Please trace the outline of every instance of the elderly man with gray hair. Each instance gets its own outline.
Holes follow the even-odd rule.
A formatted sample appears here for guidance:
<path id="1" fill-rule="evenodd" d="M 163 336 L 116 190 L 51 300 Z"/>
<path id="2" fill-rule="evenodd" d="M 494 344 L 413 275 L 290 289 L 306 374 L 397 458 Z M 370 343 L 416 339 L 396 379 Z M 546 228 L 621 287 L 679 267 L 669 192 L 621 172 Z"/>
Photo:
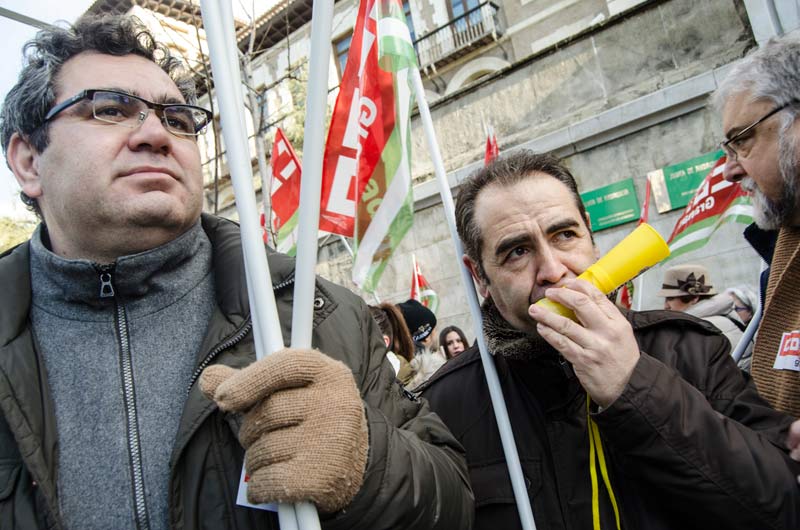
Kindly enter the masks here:
<path id="1" fill-rule="evenodd" d="M 752 374 L 760 393 L 778 409 L 800 417 L 800 300 L 797 295 L 800 284 L 800 195 L 797 190 L 800 170 L 800 42 L 797 38 L 775 39 L 755 50 L 734 66 L 715 94 L 715 104 L 721 112 L 725 139 L 721 144 L 728 157 L 723 174 L 728 181 L 739 182 L 753 197 L 755 221 L 759 228 L 778 231 L 766 292 L 763 316 L 753 355 Z M 800 423 L 791 430 L 788 443 L 800 460 Z"/>

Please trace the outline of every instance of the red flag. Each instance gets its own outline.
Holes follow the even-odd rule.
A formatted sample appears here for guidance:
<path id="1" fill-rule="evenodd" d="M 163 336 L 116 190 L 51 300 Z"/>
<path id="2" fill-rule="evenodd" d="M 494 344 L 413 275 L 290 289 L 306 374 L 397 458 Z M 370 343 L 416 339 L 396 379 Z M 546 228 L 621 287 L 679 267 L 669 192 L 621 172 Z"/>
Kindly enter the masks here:
<path id="1" fill-rule="evenodd" d="M 381 162 L 381 156 L 395 125 L 395 103 L 392 71 L 379 68 L 376 20 L 373 11 L 376 0 L 361 0 L 349 52 L 330 125 L 324 157 L 321 190 L 320 229 L 349 237 L 353 236 L 357 201 L 362 195 L 369 180 Z"/>
<path id="2" fill-rule="evenodd" d="M 301 165 L 290 143 L 280 128 L 278 128 L 273 145 L 271 163 L 273 183 L 272 188 L 272 209 L 274 217 L 273 226 L 276 231 L 282 227 L 295 213 L 299 205 L 301 177 Z"/>
<path id="3" fill-rule="evenodd" d="M 487 136 L 485 151 L 485 158 L 484 160 L 486 166 L 494 159 L 499 155 L 499 150 L 495 133 L 494 132 L 493 127 L 489 127 L 489 130 Z"/>
<path id="4" fill-rule="evenodd" d="M 418 301 L 435 313 L 437 312 L 439 301 L 438 296 L 422 274 L 415 257 L 412 255 L 413 266 L 411 288 L 410 298 Z"/>

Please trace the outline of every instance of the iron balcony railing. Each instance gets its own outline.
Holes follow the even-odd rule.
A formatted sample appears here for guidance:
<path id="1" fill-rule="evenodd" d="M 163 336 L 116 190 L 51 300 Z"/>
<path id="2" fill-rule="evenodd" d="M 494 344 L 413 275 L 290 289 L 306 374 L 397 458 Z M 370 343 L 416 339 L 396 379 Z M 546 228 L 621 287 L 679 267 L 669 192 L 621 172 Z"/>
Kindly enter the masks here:
<path id="1" fill-rule="evenodd" d="M 497 18 L 498 6 L 490 1 L 486 1 L 471 10 L 428 33 L 420 37 L 414 42 L 418 55 L 420 68 L 425 69 L 450 62 L 490 40 L 497 40 L 500 30 Z"/>

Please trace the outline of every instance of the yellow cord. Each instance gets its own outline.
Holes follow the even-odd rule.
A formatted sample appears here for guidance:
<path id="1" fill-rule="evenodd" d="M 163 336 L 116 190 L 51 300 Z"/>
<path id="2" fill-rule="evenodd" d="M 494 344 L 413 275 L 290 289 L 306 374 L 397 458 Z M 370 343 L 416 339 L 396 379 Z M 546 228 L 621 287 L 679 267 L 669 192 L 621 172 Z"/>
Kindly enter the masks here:
<path id="1" fill-rule="evenodd" d="M 596 466 L 596 458 L 599 462 L 601 474 L 609 496 L 614 512 L 616 523 L 616 529 L 621 530 L 619 512 L 615 496 L 612 488 L 610 482 L 598 427 L 591 417 L 590 412 L 591 397 L 587 394 L 587 428 L 589 435 L 589 444 L 590 474 L 592 489 L 592 508 L 593 526 L 594 530 L 601 530 L 600 524 L 599 501 L 599 491 Z"/>

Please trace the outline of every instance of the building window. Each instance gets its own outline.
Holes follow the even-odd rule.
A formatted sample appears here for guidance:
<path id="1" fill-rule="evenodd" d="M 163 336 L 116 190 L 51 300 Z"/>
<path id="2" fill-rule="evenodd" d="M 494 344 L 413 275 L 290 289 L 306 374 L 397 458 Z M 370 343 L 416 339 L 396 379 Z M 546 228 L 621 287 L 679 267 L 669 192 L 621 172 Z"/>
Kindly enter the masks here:
<path id="1" fill-rule="evenodd" d="M 416 38 L 412 19 L 411 14 L 410 4 L 409 0 L 403 0 L 403 8 L 412 43 L 416 40 Z"/>
<path id="2" fill-rule="evenodd" d="M 451 20 L 461 17 L 466 13 L 478 7 L 480 2 L 479 0 L 450 0 L 448 5 L 450 10 Z M 469 16 L 469 20 L 463 19 L 456 24 L 456 29 L 462 31 L 466 28 L 468 23 L 473 24 L 479 23 L 481 15 L 479 11 L 476 11 Z"/>
<path id="3" fill-rule="evenodd" d="M 332 44 L 336 55 L 336 63 L 338 70 L 340 80 L 344 72 L 350 47 L 352 39 L 352 31 L 351 33 L 339 39 Z"/>

